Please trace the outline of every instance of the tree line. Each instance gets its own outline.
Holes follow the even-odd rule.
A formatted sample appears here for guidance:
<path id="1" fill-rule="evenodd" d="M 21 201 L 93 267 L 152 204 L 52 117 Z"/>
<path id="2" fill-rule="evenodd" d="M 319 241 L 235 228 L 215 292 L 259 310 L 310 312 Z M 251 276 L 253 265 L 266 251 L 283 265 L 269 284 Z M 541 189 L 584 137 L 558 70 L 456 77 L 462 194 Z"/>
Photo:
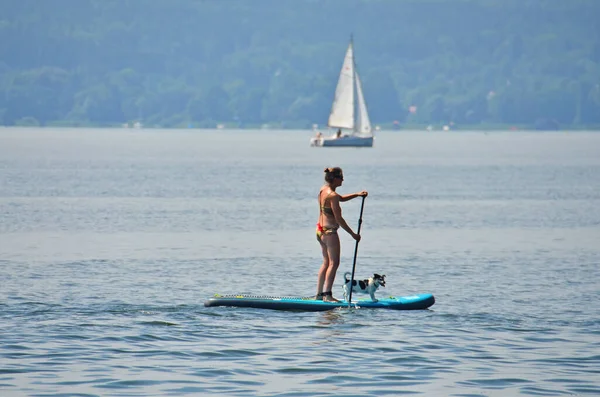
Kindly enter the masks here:
<path id="1" fill-rule="evenodd" d="M 117 125 L 139 121 L 148 126 L 175 127 L 213 127 L 217 124 L 244 127 L 272 124 L 282 127 L 304 128 L 326 123 L 346 46 L 352 34 L 355 46 L 356 60 L 372 122 L 380 125 L 449 124 L 460 126 L 511 125 L 582 128 L 600 126 L 600 26 L 595 19 L 600 15 L 600 2 L 593 0 L 546 1 L 542 0 L 296 0 L 203 0 L 5 0 L 0 25 L 0 125 Z"/>

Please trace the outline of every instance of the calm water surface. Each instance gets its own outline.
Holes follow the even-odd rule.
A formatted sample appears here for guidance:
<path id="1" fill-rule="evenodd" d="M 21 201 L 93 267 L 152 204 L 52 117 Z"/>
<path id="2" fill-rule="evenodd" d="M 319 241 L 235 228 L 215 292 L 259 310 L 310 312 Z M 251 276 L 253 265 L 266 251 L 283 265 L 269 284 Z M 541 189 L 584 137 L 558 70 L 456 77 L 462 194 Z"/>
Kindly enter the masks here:
<path id="1" fill-rule="evenodd" d="M 310 131 L 83 130 L 1 129 L 0 134 L 0 396 L 165 396 L 210 395 L 251 396 L 371 396 L 394 395 L 451 396 L 600 396 L 600 133 L 477 133 L 381 132 L 373 149 L 309 148 Z M 203 301 L 215 293 L 312 296 L 321 254 L 313 233 L 319 209 L 316 198 L 326 166 L 342 166 L 346 174 L 341 194 L 368 189 L 356 272 L 359 278 L 377 272 L 386 274 L 388 283 L 381 296 L 432 292 L 437 300 L 431 310 L 408 312 L 345 310 L 323 313 L 292 313 L 250 309 L 204 308 Z M 351 269 L 354 244 L 344 232 L 341 272 Z M 354 228 L 357 224 L 360 200 L 343 203 L 344 216 Z M 341 296 L 340 276 L 333 293 Z"/>

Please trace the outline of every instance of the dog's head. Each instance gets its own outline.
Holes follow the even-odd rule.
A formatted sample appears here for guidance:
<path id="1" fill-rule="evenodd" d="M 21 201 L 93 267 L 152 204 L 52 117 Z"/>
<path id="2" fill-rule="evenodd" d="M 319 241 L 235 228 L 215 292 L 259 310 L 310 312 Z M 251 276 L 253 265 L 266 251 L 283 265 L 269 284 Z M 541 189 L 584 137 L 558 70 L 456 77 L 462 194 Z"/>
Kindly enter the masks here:
<path id="1" fill-rule="evenodd" d="M 372 278 L 374 283 L 379 286 L 380 285 L 383 287 L 385 287 L 385 275 L 374 274 Z"/>

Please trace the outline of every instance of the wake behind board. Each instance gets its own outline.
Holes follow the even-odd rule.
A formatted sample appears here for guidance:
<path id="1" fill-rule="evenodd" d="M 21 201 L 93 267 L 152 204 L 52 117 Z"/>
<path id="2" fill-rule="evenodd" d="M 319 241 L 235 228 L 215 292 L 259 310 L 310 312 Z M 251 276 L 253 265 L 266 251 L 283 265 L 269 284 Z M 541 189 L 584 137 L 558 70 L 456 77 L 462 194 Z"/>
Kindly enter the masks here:
<path id="1" fill-rule="evenodd" d="M 221 295 L 217 294 L 204 303 L 204 307 L 214 307 L 219 306 L 253 308 L 295 311 L 325 311 L 340 308 L 348 308 L 348 301 L 334 302 L 328 302 L 312 299 L 314 298 L 288 297 L 260 296 L 240 295 Z M 403 310 L 420 310 L 427 309 L 435 303 L 435 299 L 433 295 L 429 293 L 415 295 L 384 298 L 374 302 L 369 298 L 356 300 L 352 300 L 351 307 L 357 308 Z"/>

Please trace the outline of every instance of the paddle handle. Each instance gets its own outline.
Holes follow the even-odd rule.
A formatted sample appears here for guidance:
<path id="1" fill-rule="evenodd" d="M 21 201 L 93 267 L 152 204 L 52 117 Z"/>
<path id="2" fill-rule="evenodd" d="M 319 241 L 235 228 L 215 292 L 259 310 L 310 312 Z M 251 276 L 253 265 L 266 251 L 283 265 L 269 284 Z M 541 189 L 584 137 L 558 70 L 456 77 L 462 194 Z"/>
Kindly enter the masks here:
<path id="1" fill-rule="evenodd" d="M 353 288 L 352 289 L 355 273 L 356 262 L 357 258 L 358 246 L 359 241 L 356 241 L 355 246 L 354 256 L 352 269 L 349 295 L 348 300 L 348 307 L 350 308 L 352 296 L 352 292 Z M 365 200 L 366 196 L 362 196 L 362 200 L 358 224 L 357 234 L 361 235 L 360 234 L 362 223 L 362 218 L 364 207 Z"/>

